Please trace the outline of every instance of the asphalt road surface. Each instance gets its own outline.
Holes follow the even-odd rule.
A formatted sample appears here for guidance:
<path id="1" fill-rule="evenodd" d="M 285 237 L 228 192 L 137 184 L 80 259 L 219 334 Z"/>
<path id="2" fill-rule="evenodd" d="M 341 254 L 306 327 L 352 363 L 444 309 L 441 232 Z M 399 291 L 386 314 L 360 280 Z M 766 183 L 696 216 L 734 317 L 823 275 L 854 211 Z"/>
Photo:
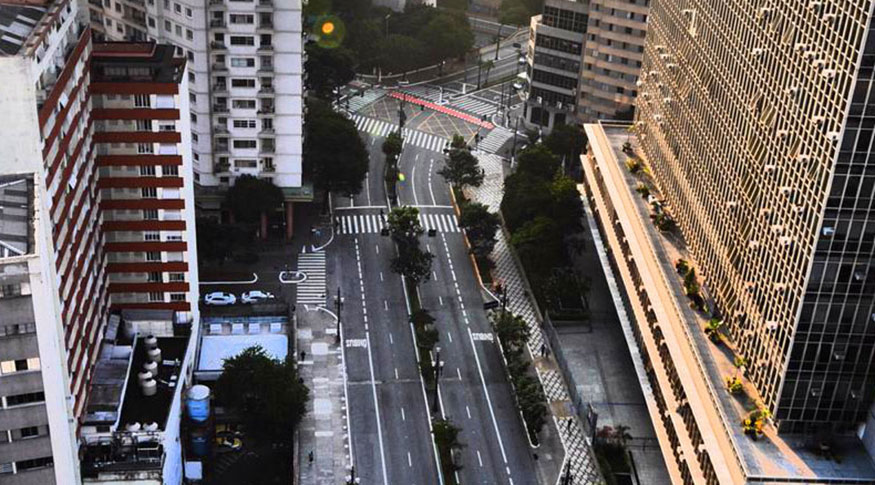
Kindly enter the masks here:
<path id="1" fill-rule="evenodd" d="M 334 215 L 344 219 L 343 230 L 328 249 L 329 261 L 345 302 L 341 311 L 344 332 L 352 441 L 356 470 L 363 483 L 402 484 L 439 483 L 434 445 L 430 433 L 430 406 L 420 377 L 401 278 L 390 270 L 390 260 L 396 251 L 390 238 L 380 235 L 375 223 L 387 204 L 383 183 L 382 139 L 363 135 L 371 156 L 371 172 L 361 193 L 351 198 L 334 197 Z M 432 280 L 420 286 L 422 305 L 431 311 L 440 334 L 440 359 L 444 364 L 440 380 L 440 412 L 461 428 L 460 440 L 464 445 L 456 461 L 463 467 L 458 473 L 461 484 L 536 484 L 531 451 L 506 378 L 499 350 L 482 305 L 482 296 L 460 231 L 448 222 L 453 216 L 448 187 L 437 172 L 443 164 L 443 154 L 406 144 L 398 166 L 407 179 L 398 185 L 399 203 L 417 206 L 439 230 L 436 237 L 423 236 L 422 244 L 435 255 Z"/>

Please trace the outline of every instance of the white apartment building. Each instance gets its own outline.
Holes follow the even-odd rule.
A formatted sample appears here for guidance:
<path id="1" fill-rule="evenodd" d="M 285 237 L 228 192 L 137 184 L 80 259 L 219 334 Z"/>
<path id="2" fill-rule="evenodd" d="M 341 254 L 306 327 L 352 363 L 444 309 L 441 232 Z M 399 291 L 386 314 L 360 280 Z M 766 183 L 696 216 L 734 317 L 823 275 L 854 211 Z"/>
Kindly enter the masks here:
<path id="1" fill-rule="evenodd" d="M 188 71 L 192 150 L 199 209 L 219 209 L 223 192 L 237 177 L 246 174 L 271 179 L 285 194 L 287 236 L 291 236 L 292 203 L 312 200 L 312 188 L 302 181 L 303 67 L 303 50 L 301 0 L 89 0 L 90 20 L 96 36 L 116 40 L 132 40 L 146 38 L 175 45 L 188 59 Z"/>

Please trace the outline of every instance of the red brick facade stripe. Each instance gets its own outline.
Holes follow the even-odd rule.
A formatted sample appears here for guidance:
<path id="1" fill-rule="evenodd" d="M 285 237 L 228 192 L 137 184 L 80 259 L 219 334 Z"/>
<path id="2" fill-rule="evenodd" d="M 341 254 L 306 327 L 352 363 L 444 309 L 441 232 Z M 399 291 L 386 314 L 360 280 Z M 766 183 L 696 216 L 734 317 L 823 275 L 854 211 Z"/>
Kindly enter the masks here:
<path id="1" fill-rule="evenodd" d="M 144 108 L 109 109 L 92 109 L 92 118 L 99 120 L 177 120 L 181 117 L 178 109 Z"/>
<path id="2" fill-rule="evenodd" d="M 142 303 L 123 303 L 113 304 L 110 306 L 111 310 L 132 309 L 157 309 L 183 311 L 191 311 L 191 302 L 144 302 Z"/>
<path id="3" fill-rule="evenodd" d="M 91 29 L 85 29 L 80 37 L 78 42 L 72 53 L 68 58 L 63 69 L 56 82 L 53 88 L 47 97 L 42 107 L 39 111 L 39 123 L 42 128 L 56 107 L 60 95 L 66 87 L 67 82 L 74 71 L 77 64 L 81 57 L 84 50 L 89 44 L 91 37 Z"/>
<path id="4" fill-rule="evenodd" d="M 105 231 L 150 231 L 168 230 L 181 231 L 186 229 L 186 225 L 185 221 L 179 220 L 166 220 L 162 221 L 148 220 L 140 220 L 136 221 L 104 221 L 102 228 Z"/>
<path id="5" fill-rule="evenodd" d="M 71 91 L 69 95 L 70 102 L 59 112 L 55 118 L 54 126 L 46 137 L 43 143 L 43 159 L 47 158 L 62 126 L 74 104 L 73 100 L 77 97 L 85 82 L 90 78 L 88 68 L 89 61 L 86 61 L 86 69 L 80 77 L 76 85 Z M 80 112 L 87 107 L 87 103 L 90 98 L 89 94 L 85 93 L 79 107 Z"/>
<path id="6" fill-rule="evenodd" d="M 181 166 L 183 162 L 181 155 L 141 155 L 97 155 L 96 160 L 98 166 L 130 166 L 163 165 L 177 165 Z"/>
<path id="7" fill-rule="evenodd" d="M 114 242 L 105 244 L 104 249 L 107 252 L 158 252 L 163 251 L 174 252 L 187 251 L 187 243 L 183 241 L 177 242 L 171 241 L 169 242 Z"/>
<path id="8" fill-rule="evenodd" d="M 183 187 L 183 179 L 180 177 L 101 177 L 98 182 L 98 188 L 131 188 L 154 187 L 179 188 Z"/>
<path id="9" fill-rule="evenodd" d="M 174 95 L 178 93 L 178 83 L 158 83 L 136 82 L 92 82 L 89 88 L 92 93 L 97 94 L 128 94 L 132 95 L 145 94 L 155 94 Z"/>
<path id="10" fill-rule="evenodd" d="M 181 142 L 181 133 L 172 131 L 161 131 L 157 132 L 149 131 L 116 131 L 114 132 L 101 132 L 93 134 L 93 138 L 96 143 L 160 143 L 175 144 Z"/>
<path id="11" fill-rule="evenodd" d="M 145 283 L 114 283 L 110 282 L 108 286 L 108 292 L 113 293 L 138 292 L 142 293 L 147 292 L 187 292 L 190 288 L 188 283 L 184 282 L 171 282 L 163 283 L 159 282 Z"/>
<path id="12" fill-rule="evenodd" d="M 56 154 L 47 175 L 47 184 L 50 185 L 58 171 L 73 138 L 77 134 L 76 130 L 83 115 L 84 111 L 79 111 L 71 121 L 69 129 L 63 140 L 60 141 Z M 91 128 L 91 120 L 89 118 L 83 132 L 85 136 L 80 137 L 77 143 L 77 150 L 81 150 L 83 143 L 87 138 L 87 135 Z M 75 165 L 75 158 L 71 156 L 69 159 L 70 161 L 65 168 L 64 173 L 69 175 Z"/>
<path id="13" fill-rule="evenodd" d="M 146 209 L 184 209 L 184 200 L 180 199 L 117 199 L 113 200 L 101 200 L 100 206 L 101 210 L 123 209 L 127 210 Z"/>
<path id="14" fill-rule="evenodd" d="M 158 272 L 188 272 L 188 263 L 184 262 L 140 262 L 138 263 L 108 263 L 106 269 L 107 273 L 135 273 Z"/>

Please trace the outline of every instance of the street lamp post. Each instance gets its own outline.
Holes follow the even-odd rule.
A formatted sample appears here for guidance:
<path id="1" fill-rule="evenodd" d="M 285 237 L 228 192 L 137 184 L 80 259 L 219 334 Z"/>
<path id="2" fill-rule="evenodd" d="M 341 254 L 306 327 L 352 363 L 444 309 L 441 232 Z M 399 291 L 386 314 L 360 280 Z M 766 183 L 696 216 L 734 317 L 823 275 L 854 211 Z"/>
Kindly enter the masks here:
<path id="1" fill-rule="evenodd" d="M 340 344 L 341 340 L 341 311 L 343 306 L 344 300 L 341 294 L 341 290 L 339 285 L 337 288 L 337 294 L 334 298 L 335 307 L 337 316 L 337 326 L 336 343 Z"/>
<path id="2" fill-rule="evenodd" d="M 437 412 L 439 404 L 439 382 L 440 376 L 442 372 L 443 364 L 440 359 L 440 346 L 435 347 L 435 360 L 433 364 L 435 371 L 435 389 L 434 400 L 432 410 L 433 414 Z"/>

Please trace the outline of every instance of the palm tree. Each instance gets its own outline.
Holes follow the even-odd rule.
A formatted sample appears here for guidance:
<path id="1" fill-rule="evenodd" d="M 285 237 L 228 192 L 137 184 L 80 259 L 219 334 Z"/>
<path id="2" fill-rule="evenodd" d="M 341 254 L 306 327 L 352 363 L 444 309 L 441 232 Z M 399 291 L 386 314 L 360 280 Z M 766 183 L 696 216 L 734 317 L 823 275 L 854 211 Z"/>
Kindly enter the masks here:
<path id="1" fill-rule="evenodd" d="M 484 85 L 488 84 L 489 73 L 494 66 L 494 62 L 492 60 L 488 60 L 483 63 L 483 67 L 486 69 L 485 78 L 483 83 Z"/>

